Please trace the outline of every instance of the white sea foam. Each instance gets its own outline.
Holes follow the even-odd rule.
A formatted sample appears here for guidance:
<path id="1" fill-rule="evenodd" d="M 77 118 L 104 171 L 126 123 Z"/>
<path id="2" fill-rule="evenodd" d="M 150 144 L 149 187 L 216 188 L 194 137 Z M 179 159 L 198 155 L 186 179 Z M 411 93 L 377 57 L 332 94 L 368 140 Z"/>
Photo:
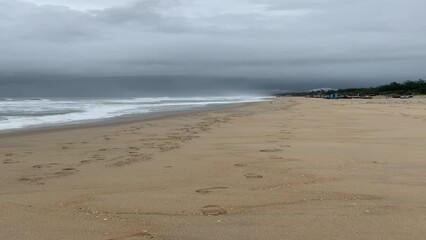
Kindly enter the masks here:
<path id="1" fill-rule="evenodd" d="M 235 103 L 253 102 L 265 100 L 265 97 L 240 96 L 236 97 L 208 97 L 172 98 L 168 97 L 154 98 L 132 98 L 110 99 L 46 99 L 42 98 L 32 99 L 0 99 L 0 131 L 5 130 L 51 125 L 63 125 L 74 124 L 80 122 L 106 119 L 116 117 L 133 114 L 140 114 L 176 110 L 182 110 L 189 109 L 211 105 L 217 105 Z"/>

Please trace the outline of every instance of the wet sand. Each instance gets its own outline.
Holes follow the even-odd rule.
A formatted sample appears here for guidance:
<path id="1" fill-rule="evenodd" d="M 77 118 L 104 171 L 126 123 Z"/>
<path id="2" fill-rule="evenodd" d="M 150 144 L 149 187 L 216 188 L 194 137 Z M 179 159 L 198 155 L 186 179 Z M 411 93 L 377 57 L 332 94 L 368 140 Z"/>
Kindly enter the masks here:
<path id="1" fill-rule="evenodd" d="M 426 98 L 409 99 L 333 100 L 294 98 L 279 98 L 271 102 L 256 103 L 230 108 L 170 116 L 147 120 L 88 127 L 15 134 L 0 137 L 0 239 L 79 239 L 83 240 L 110 239 L 314 239 L 424 239 L 426 233 Z"/>

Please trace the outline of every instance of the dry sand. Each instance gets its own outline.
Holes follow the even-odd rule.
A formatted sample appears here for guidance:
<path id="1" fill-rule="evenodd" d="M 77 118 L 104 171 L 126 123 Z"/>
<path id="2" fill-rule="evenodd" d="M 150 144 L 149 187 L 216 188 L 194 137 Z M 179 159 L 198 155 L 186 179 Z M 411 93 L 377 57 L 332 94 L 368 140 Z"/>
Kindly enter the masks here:
<path id="1" fill-rule="evenodd" d="M 135 240 L 140 239 L 336 239 L 417 239 L 426 239 L 426 99 L 331 100 L 295 98 L 280 98 L 270 102 L 257 103 L 233 108 L 186 114 L 139 122 L 11 135 L 0 137 L 0 240 L 43 240 L 72 239 L 84 240 L 111 239 Z"/>

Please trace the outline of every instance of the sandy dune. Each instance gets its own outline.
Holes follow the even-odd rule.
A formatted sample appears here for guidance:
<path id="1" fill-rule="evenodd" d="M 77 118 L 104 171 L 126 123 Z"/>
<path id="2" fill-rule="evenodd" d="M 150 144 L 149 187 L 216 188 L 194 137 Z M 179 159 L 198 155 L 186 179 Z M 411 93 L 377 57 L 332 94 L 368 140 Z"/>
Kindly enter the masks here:
<path id="1" fill-rule="evenodd" d="M 137 122 L 0 136 L 0 239 L 15 240 L 77 239 L 81 240 L 110 239 L 134 240 L 139 239 L 341 239 L 426 239 L 426 99 L 416 98 L 407 100 L 389 99 L 327 101 L 321 99 L 279 98 L 271 102 L 256 103 L 238 107 L 172 116 Z"/>

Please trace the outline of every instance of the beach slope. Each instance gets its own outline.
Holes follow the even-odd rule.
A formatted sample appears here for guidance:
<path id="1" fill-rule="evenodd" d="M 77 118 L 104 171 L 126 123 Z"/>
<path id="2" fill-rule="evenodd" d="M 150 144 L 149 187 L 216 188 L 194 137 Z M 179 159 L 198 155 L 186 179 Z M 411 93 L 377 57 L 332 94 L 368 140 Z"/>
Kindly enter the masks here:
<path id="1" fill-rule="evenodd" d="M 407 100 L 393 99 L 347 100 L 329 101 L 321 99 L 289 98 L 278 98 L 272 101 L 244 105 L 230 108 L 183 114 L 155 119 L 105 125 L 14 134 L 0 136 L 0 239 L 16 240 L 77 239 L 81 240 L 112 239 L 134 240 L 139 239 L 343 239 L 423 239 L 426 235 L 426 120 L 425 99 L 417 98 Z"/>

